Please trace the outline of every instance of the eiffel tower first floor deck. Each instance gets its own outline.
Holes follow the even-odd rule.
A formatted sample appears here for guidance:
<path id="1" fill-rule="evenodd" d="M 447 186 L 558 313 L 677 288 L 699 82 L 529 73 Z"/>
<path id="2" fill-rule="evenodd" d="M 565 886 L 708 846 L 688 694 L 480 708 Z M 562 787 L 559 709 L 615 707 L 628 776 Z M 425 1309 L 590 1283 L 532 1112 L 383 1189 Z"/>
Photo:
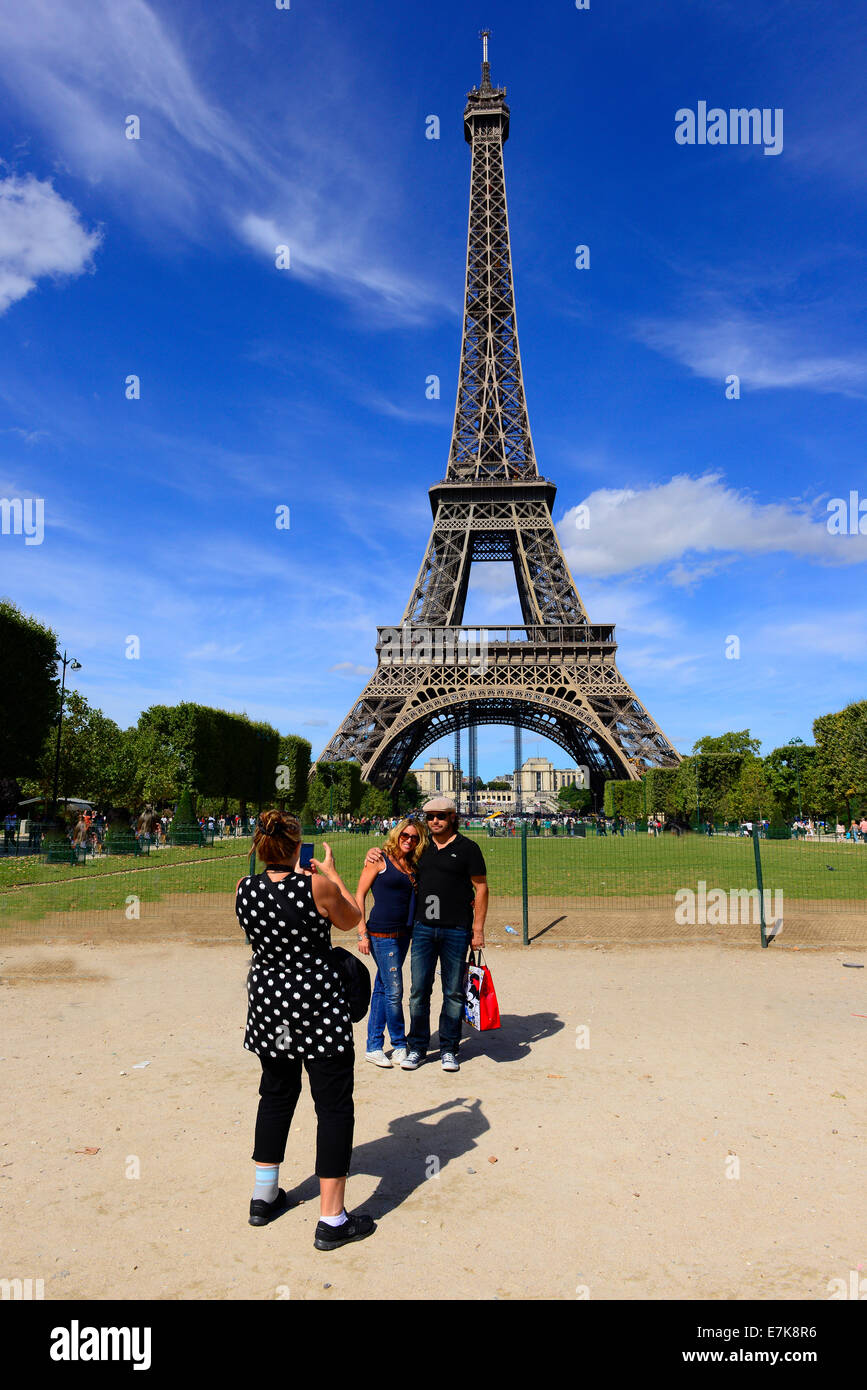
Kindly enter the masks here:
<path id="1" fill-rule="evenodd" d="M 599 790 L 608 778 L 638 779 L 647 767 L 677 766 L 680 756 L 635 695 L 608 654 L 587 661 L 537 660 L 527 663 L 526 658 L 519 664 L 498 660 L 461 664 L 424 665 L 411 662 L 381 662 L 359 699 L 320 756 L 319 761 L 354 760 L 361 764 L 363 778 L 382 787 L 397 788 L 416 757 L 433 742 L 461 728 L 491 724 L 519 725 L 560 745 L 578 764 L 588 767 L 591 784 Z"/>

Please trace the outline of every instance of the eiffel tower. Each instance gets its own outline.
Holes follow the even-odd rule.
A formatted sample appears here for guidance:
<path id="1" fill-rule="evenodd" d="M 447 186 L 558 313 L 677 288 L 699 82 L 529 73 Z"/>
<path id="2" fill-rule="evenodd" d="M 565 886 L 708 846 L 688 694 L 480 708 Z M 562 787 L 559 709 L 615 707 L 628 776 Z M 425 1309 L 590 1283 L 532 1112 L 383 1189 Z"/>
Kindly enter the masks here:
<path id="1" fill-rule="evenodd" d="M 516 322 L 503 157 L 510 121 L 505 89 L 491 85 L 487 31 L 483 31 L 482 81 L 468 93 L 463 130 L 472 152 L 465 305 L 459 382 L 447 477 L 428 490 L 434 522 L 427 550 L 399 628 L 378 628 L 378 668 L 318 761 L 354 760 L 361 764 L 363 778 L 395 794 L 421 750 L 461 728 L 495 723 L 513 725 L 552 740 L 589 773 L 591 787 L 599 792 L 608 778 L 638 779 L 645 768 L 677 765 L 681 758 L 616 668 L 614 626 L 591 624 L 571 575 L 551 518 L 556 486 L 539 475 L 525 401 Z M 462 626 L 472 561 L 511 561 L 524 624 L 478 630 Z"/>

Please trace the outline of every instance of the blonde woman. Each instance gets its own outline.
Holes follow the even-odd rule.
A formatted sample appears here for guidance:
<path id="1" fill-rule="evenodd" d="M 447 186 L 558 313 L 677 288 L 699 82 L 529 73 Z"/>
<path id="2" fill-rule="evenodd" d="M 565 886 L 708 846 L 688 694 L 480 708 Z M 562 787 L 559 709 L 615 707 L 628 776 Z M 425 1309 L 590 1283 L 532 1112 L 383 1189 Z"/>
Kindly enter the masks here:
<path id="1" fill-rule="evenodd" d="M 423 821 L 403 819 L 389 832 L 383 845 L 381 862 L 363 866 L 356 894 L 356 902 L 362 915 L 358 928 L 359 949 L 362 954 L 372 956 L 377 966 L 368 1019 L 366 1060 L 383 1068 L 402 1064 L 407 1055 L 405 1023 L 403 1011 L 403 965 L 410 945 L 415 903 L 416 869 L 420 855 L 430 840 Z M 384 1046 L 386 1023 L 393 1051 L 391 1060 L 385 1055 Z M 370 915 L 365 924 L 365 899 L 372 890 L 374 902 Z"/>

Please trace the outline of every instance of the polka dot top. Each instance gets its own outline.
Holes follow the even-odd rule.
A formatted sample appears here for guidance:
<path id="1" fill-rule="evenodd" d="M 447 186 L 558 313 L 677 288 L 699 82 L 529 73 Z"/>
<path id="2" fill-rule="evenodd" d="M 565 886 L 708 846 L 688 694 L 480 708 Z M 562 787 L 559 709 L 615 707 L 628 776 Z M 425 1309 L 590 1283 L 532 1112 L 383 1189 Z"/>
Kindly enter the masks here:
<path id="1" fill-rule="evenodd" d="M 292 872 L 277 883 L 263 875 L 244 878 L 238 886 L 235 910 L 253 948 L 253 960 L 247 980 L 248 1008 L 244 1047 L 262 1057 L 285 1056 L 312 1060 L 350 1053 L 353 1047 L 351 1018 L 332 956 L 329 919 L 320 915 L 313 899 L 310 876 Z"/>

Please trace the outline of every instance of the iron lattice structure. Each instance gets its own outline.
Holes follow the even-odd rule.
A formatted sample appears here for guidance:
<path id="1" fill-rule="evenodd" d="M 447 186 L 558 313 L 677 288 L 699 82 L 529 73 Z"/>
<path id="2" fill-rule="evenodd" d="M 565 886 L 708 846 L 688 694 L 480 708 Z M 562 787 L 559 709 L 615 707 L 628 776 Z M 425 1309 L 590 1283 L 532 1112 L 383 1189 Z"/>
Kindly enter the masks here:
<path id="1" fill-rule="evenodd" d="M 637 779 L 645 768 L 676 765 L 681 758 L 616 668 L 614 627 L 590 624 L 552 523 L 555 484 L 539 476 L 526 407 L 517 330 L 503 160 L 510 119 L 505 90 L 491 86 L 485 33 L 481 85 L 468 93 L 463 125 L 472 156 L 465 304 L 459 381 L 447 477 L 429 490 L 433 525 L 428 547 L 401 622 L 401 642 L 394 642 L 395 629 L 379 628 L 377 669 L 360 697 L 322 753 L 319 761 L 350 759 L 360 762 L 364 779 L 395 792 L 422 750 L 446 735 L 487 723 L 514 725 L 553 740 L 579 765 L 587 765 L 594 790 L 610 777 Z M 512 562 L 524 625 L 480 630 L 462 626 L 472 562 Z"/>

